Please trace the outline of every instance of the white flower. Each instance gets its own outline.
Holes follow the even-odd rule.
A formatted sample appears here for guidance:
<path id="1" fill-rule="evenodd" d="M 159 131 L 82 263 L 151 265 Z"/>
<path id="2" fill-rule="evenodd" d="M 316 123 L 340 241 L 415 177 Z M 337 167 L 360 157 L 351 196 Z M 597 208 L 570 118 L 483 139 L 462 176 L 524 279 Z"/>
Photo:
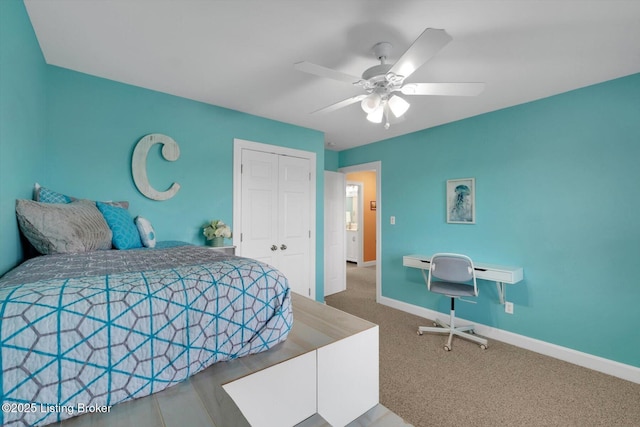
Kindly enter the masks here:
<path id="1" fill-rule="evenodd" d="M 219 224 L 215 231 L 215 235 L 218 237 L 230 238 L 231 236 L 231 229 L 227 226 L 225 225 L 221 226 Z"/>
<path id="2" fill-rule="evenodd" d="M 210 223 L 205 225 L 202 233 L 206 236 L 207 240 L 210 240 L 216 237 L 232 238 L 232 232 L 230 227 L 220 220 L 212 220 Z"/>

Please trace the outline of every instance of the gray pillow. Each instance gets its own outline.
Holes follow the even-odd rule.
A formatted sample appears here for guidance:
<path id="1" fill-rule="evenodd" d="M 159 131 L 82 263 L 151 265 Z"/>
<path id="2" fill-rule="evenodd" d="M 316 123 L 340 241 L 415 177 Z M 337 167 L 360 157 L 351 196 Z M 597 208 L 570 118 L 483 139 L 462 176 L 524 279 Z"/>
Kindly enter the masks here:
<path id="1" fill-rule="evenodd" d="M 106 249 L 111 249 L 112 233 L 103 216 L 97 208 L 94 202 L 87 200 L 78 200 L 65 204 L 52 204 L 18 199 L 16 203 L 16 214 L 21 231 L 38 252 L 45 254 L 77 252 L 83 252 Z"/>

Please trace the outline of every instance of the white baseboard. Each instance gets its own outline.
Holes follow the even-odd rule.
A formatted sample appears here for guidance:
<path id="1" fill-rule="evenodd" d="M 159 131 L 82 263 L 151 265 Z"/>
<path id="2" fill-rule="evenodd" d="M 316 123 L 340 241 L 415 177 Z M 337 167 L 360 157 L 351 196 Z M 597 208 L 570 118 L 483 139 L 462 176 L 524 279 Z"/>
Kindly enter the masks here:
<path id="1" fill-rule="evenodd" d="M 375 260 L 372 261 L 365 261 L 361 263 L 358 264 L 358 267 L 369 267 L 377 265 Z"/>
<path id="2" fill-rule="evenodd" d="M 510 332 L 466 320 L 461 318 L 461 322 L 472 324 L 478 334 L 488 338 L 503 342 L 561 360 L 597 371 L 629 381 L 640 384 L 640 368 L 589 354 Z M 441 317 L 446 314 L 386 297 L 380 297 L 379 303 L 411 314 L 430 319 Z"/>

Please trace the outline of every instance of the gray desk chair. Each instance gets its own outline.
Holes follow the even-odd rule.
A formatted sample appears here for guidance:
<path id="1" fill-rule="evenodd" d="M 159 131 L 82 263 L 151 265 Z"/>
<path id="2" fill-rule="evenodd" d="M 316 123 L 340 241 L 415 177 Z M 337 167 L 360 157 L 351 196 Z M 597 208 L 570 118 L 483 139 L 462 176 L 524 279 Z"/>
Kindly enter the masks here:
<path id="1" fill-rule="evenodd" d="M 488 345 L 487 340 L 473 334 L 473 326 L 455 326 L 455 300 L 462 297 L 477 297 L 478 293 L 475 272 L 472 260 L 465 255 L 449 253 L 434 254 L 430 261 L 428 278 L 422 269 L 429 291 L 448 296 L 451 300 L 450 320 L 448 324 L 438 319 L 434 322 L 434 327 L 419 326 L 417 334 L 421 335 L 425 332 L 449 334 L 448 343 L 443 347 L 447 351 L 452 350 L 452 340 L 454 335 L 470 340 L 479 344 L 482 349 L 486 349 Z"/>

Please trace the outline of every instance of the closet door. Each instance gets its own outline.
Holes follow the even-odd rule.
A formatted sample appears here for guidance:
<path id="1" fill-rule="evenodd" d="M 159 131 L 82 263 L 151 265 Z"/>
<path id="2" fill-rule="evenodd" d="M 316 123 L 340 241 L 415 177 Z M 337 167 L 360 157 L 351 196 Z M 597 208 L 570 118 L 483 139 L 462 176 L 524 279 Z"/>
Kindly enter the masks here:
<path id="1" fill-rule="evenodd" d="M 309 218 L 310 214 L 309 197 L 310 170 L 308 159 L 285 156 L 277 156 L 279 169 L 278 192 L 279 200 L 277 216 L 279 220 L 278 229 L 278 250 L 279 260 L 278 267 L 287 275 L 291 288 L 296 292 L 311 298 L 309 282 L 310 231 Z"/>
<path id="2" fill-rule="evenodd" d="M 251 150 L 243 148 L 242 153 L 241 215 L 242 229 L 241 233 L 242 255 L 263 261 L 281 270 L 287 277 L 292 290 L 310 298 L 310 246 L 311 242 L 310 217 L 310 168 L 308 159 Z"/>
<path id="3" fill-rule="evenodd" d="M 241 193 L 242 243 L 242 255 L 253 258 L 274 266 L 278 267 L 278 243 L 279 239 L 278 232 L 278 155 L 245 149 L 242 153 L 242 189 Z"/>

